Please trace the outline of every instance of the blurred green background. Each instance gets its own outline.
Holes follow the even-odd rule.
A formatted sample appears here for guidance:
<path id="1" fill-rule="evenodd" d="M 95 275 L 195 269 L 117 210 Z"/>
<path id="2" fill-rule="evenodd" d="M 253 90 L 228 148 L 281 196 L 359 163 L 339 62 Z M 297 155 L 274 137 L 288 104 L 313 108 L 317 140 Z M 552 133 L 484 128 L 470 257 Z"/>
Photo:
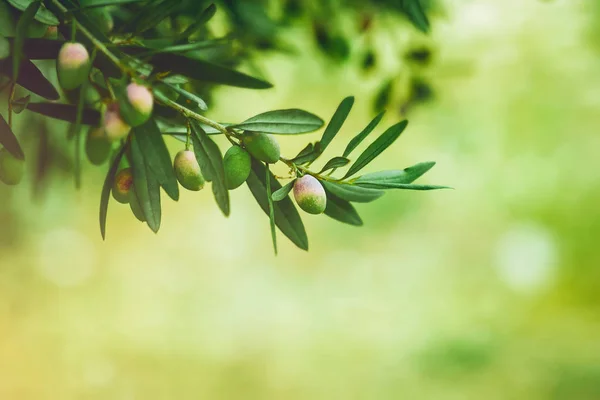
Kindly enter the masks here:
<path id="1" fill-rule="evenodd" d="M 333 155 L 373 117 L 372 98 L 389 72 L 411 68 L 397 53 L 399 43 L 424 44 L 434 49 L 434 62 L 420 72 L 434 89 L 435 99 L 410 109 L 408 129 L 389 151 L 369 166 L 369 171 L 403 167 L 433 159 L 438 163 L 420 182 L 453 186 L 456 190 L 429 192 L 392 191 L 376 203 L 357 206 L 366 226 L 357 229 L 323 217 L 305 216 L 311 249 L 305 254 L 280 236 L 280 255 L 272 255 L 268 220 L 245 187 L 232 192 L 232 217 L 224 220 L 209 191 L 184 192 L 179 204 L 164 198 L 163 225 L 157 236 L 131 216 L 128 206 L 110 203 L 107 242 L 101 242 L 97 219 L 101 185 L 106 169 L 85 164 L 83 188 L 74 190 L 71 175 L 56 168 L 45 192 L 26 183 L 15 188 L 0 187 L 0 399 L 149 399 L 600 399 L 600 231 L 600 187 L 598 180 L 600 137 L 600 4 L 596 1 L 448 0 L 433 17 L 434 32 L 428 37 L 391 18 L 375 19 L 372 39 L 381 62 L 370 72 L 326 60 L 308 39 L 310 28 L 297 26 L 287 32 L 301 50 L 298 57 L 271 53 L 259 63 L 276 87 L 266 92 L 227 88 L 217 90 L 210 116 L 220 121 L 239 121 L 268 109 L 300 107 L 328 119 L 343 96 L 356 95 L 355 109 L 328 154 Z M 15 131 L 22 137 L 36 137 L 41 133 L 26 129 L 33 114 L 19 114 Z M 305 144 L 306 137 L 281 139 L 284 154 L 291 156 Z M 384 123 L 389 126 L 400 119 L 401 101 L 392 100 Z M 67 128 L 59 123 L 46 137 L 50 143 Z M 404 87 L 400 77 L 392 99 L 401 99 Z M 169 148 L 175 153 L 182 145 L 170 139 Z M 363 39 L 352 42 L 352 55 Z"/>

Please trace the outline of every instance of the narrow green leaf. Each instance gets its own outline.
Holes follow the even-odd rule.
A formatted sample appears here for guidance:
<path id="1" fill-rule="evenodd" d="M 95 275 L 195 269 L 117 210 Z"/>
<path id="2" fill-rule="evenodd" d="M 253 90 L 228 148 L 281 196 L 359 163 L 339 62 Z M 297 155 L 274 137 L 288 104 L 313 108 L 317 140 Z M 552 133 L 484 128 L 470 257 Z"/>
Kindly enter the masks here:
<path id="1" fill-rule="evenodd" d="M 430 170 L 435 164 L 435 162 L 432 161 L 428 162 L 422 162 L 401 170 L 389 170 L 366 174 L 351 181 L 354 183 L 385 184 L 389 183 L 398 184 L 410 184 Z"/>
<path id="2" fill-rule="evenodd" d="M 273 202 L 274 201 L 280 201 L 286 198 L 293 188 L 294 186 L 295 180 L 292 180 L 292 181 L 288 183 L 281 188 L 275 191 L 272 195 Z"/>
<path id="3" fill-rule="evenodd" d="M 297 164 L 300 165 L 310 162 L 311 162 L 318 158 L 321 153 L 321 147 L 319 142 L 316 142 L 312 148 L 312 150 L 305 153 L 294 158 L 292 161 Z"/>
<path id="4" fill-rule="evenodd" d="M 270 177 L 271 173 L 270 172 L 268 163 L 265 163 L 265 168 L 266 176 L 265 174 L 266 190 L 266 196 L 268 201 L 270 222 L 271 234 L 274 250 L 275 255 L 277 255 L 277 242 L 275 226 L 274 205 L 272 196 L 271 181 Z"/>
<path id="5" fill-rule="evenodd" d="M 24 110 L 26 109 L 31 99 L 31 95 L 27 95 L 18 99 L 14 99 L 12 102 L 12 109 L 14 113 L 19 114 Z"/>
<path id="6" fill-rule="evenodd" d="M 78 7 L 70 11 L 80 10 L 84 10 L 109 6 L 114 6 L 146 1 L 148 0 L 87 0 L 85 6 Z"/>
<path id="7" fill-rule="evenodd" d="M 24 41 L 27 35 L 27 31 L 41 5 L 41 1 L 37 0 L 32 2 L 27 6 L 17 23 L 15 31 L 15 37 L 12 52 L 12 71 L 13 81 L 17 81 L 20 70 L 20 64 L 23 56 L 22 49 Z"/>
<path id="8" fill-rule="evenodd" d="M 0 60 L 7 59 L 10 55 L 11 50 L 10 49 L 11 46 L 9 41 L 3 36 L 0 33 Z"/>
<path id="9" fill-rule="evenodd" d="M 402 8 L 413 24 L 416 27 L 420 30 L 425 33 L 429 33 L 430 25 L 427 16 L 421 4 L 420 0 L 402 0 L 401 4 Z"/>
<path id="10" fill-rule="evenodd" d="M 445 189 L 453 189 L 447 186 L 431 185 L 408 184 L 392 183 L 382 183 L 378 184 L 368 183 L 357 183 L 356 185 L 364 188 L 379 189 L 401 189 L 423 191 Z"/>
<path id="11" fill-rule="evenodd" d="M 27 59 L 34 60 L 56 60 L 58 56 L 60 49 L 65 42 L 64 40 L 59 40 L 39 38 L 26 38 L 23 43 L 22 52 Z M 14 38 L 7 38 L 9 42 L 14 43 Z"/>
<path id="12" fill-rule="evenodd" d="M 186 28 L 179 36 L 179 41 L 187 40 L 191 36 L 204 27 L 205 24 L 216 14 L 217 8 L 213 2 L 208 7 L 201 12 L 195 19 L 195 22 Z"/>
<path id="13" fill-rule="evenodd" d="M 264 89 L 273 87 L 270 83 L 250 76 L 232 69 L 203 60 L 189 58 L 183 55 L 171 54 L 157 54 L 151 58 L 150 63 L 155 66 L 155 72 L 171 72 L 175 74 L 180 74 L 196 80 L 218 84 L 222 84 L 231 86 L 256 89 Z"/>
<path id="14" fill-rule="evenodd" d="M 358 158 L 345 175 L 344 178 L 350 177 L 359 171 L 384 151 L 397 139 L 407 126 L 408 122 L 406 119 L 389 128 L 369 146 L 367 148 Z"/>
<path id="15" fill-rule="evenodd" d="M 113 186 L 114 180 L 116 174 L 121 160 L 125 151 L 126 147 L 122 146 L 118 151 L 113 161 L 105 179 L 101 193 L 101 197 L 99 215 L 100 228 L 102 239 L 105 240 L 106 236 L 106 224 L 109 200 L 111 191 Z"/>
<path id="16" fill-rule="evenodd" d="M 240 124 L 234 125 L 234 127 L 249 131 L 253 131 L 276 134 L 298 134 L 312 132 L 321 128 L 324 122 L 317 116 L 306 111 L 298 109 L 284 109 L 265 112 L 248 119 Z"/>
<path id="17" fill-rule="evenodd" d="M 136 17 L 127 27 L 133 30 L 136 35 L 144 32 L 149 29 L 153 28 L 165 19 L 176 13 L 182 6 L 182 1 L 164 0 L 161 2 L 156 2 L 148 4 Z"/>
<path id="18" fill-rule="evenodd" d="M 24 160 L 24 154 L 22 149 L 16 137 L 12 131 L 10 127 L 2 115 L 0 115 L 0 145 L 4 146 L 13 156 L 20 160 Z"/>
<path id="19" fill-rule="evenodd" d="M 140 58 L 145 58 L 156 54 L 175 53 L 181 53 L 181 54 L 193 51 L 221 47 L 230 45 L 229 41 L 222 39 L 214 39 L 181 44 L 176 44 L 154 48 L 150 50 L 144 51 L 139 52 L 136 56 Z"/>
<path id="20" fill-rule="evenodd" d="M 161 222 L 161 214 L 160 185 L 150 169 L 143 152 L 139 144 L 139 137 L 141 136 L 137 131 L 130 135 L 130 157 L 134 188 L 148 225 L 153 232 L 158 232 Z"/>
<path id="21" fill-rule="evenodd" d="M 227 216 L 230 214 L 230 204 L 229 195 L 225 179 L 225 174 L 222 154 L 217 144 L 212 141 L 197 121 L 191 120 L 190 123 L 192 129 L 192 133 L 191 137 L 196 157 L 203 174 L 207 181 L 212 182 L 212 190 L 216 201 L 224 215 Z"/>
<path id="22" fill-rule="evenodd" d="M 54 26 L 59 24 L 59 21 L 53 13 L 48 10 L 42 5 L 35 14 L 35 19 L 43 24 L 48 25 Z M 36 1 L 33 0 L 7 0 L 9 4 L 21 11 L 26 11 L 30 5 Z"/>
<path id="23" fill-rule="evenodd" d="M 176 201 L 179 199 L 179 187 L 172 165 L 170 154 L 154 119 L 152 118 L 142 125 L 134 128 L 139 146 L 143 153 L 148 167 L 170 198 Z"/>
<path id="24" fill-rule="evenodd" d="M 298 158 L 301 157 L 313 152 L 314 147 L 313 143 L 309 143 L 291 160 L 294 161 Z"/>
<path id="25" fill-rule="evenodd" d="M 343 157 L 348 157 L 355 148 L 359 146 L 362 141 L 375 129 L 380 122 L 384 115 L 386 111 L 382 111 L 358 134 L 349 142 L 346 148 L 343 153 Z"/>
<path id="26" fill-rule="evenodd" d="M 321 183 L 326 190 L 334 194 L 340 198 L 347 201 L 365 203 L 373 201 L 381 197 L 385 192 L 382 190 L 372 189 L 344 183 L 336 183 L 322 180 Z"/>
<path id="27" fill-rule="evenodd" d="M 326 190 L 327 196 L 327 205 L 324 214 L 335 220 L 355 226 L 362 226 L 363 222 L 353 205 L 351 203 L 336 196 L 332 193 Z"/>
<path id="28" fill-rule="evenodd" d="M 308 250 L 308 238 L 301 218 L 291 199 L 287 197 L 282 200 L 274 203 L 274 217 L 276 226 L 280 229 L 282 233 L 292 241 L 295 245 L 304 250 Z M 250 190 L 258 203 L 265 213 L 269 214 L 269 206 L 266 194 L 266 172 L 263 164 L 253 159 L 252 162 L 252 170 L 249 177 L 246 182 Z M 271 188 L 277 191 L 281 188 L 280 184 L 272 174 L 270 174 L 270 182 Z"/>
<path id="29" fill-rule="evenodd" d="M 18 77 L 16 82 L 24 88 L 36 94 L 49 100 L 57 100 L 61 97 L 52 84 L 33 63 L 28 58 L 23 58 L 20 63 Z M 13 69 L 12 56 L 4 60 L 0 60 L 0 73 L 9 76 L 13 76 Z"/>
<path id="30" fill-rule="evenodd" d="M 328 161 L 319 173 L 320 174 L 326 171 L 331 169 L 340 168 L 346 166 L 350 161 L 350 160 L 344 157 L 334 157 Z"/>
<path id="31" fill-rule="evenodd" d="M 342 100 L 336 111 L 332 117 L 323 134 L 321 141 L 321 153 L 325 150 L 339 131 L 347 118 L 351 110 L 354 103 L 354 96 L 349 96 Z"/>
<path id="32" fill-rule="evenodd" d="M 208 107 L 205 101 L 197 95 L 179 87 L 168 83 L 163 83 L 181 96 L 183 96 L 186 101 L 190 101 L 200 109 L 200 110 L 204 111 L 208 109 Z"/>
<path id="33" fill-rule="evenodd" d="M 53 118 L 75 123 L 77 118 L 77 106 L 69 104 L 49 103 L 41 102 L 39 103 L 29 103 L 27 109 L 34 112 Z M 94 109 L 86 108 L 82 110 L 82 116 L 81 123 L 85 125 L 99 125 L 101 116 L 100 112 Z"/>

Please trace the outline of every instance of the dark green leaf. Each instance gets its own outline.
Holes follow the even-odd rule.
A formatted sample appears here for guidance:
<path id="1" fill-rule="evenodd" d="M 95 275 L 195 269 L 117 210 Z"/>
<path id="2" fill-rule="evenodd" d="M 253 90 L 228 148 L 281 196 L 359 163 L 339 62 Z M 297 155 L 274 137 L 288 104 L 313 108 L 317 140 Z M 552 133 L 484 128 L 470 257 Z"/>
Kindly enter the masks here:
<path id="1" fill-rule="evenodd" d="M 75 123 L 77 118 L 77 106 L 69 104 L 49 103 L 40 102 L 42 103 L 29 103 L 27 109 L 34 112 L 53 118 Z M 81 123 L 85 125 L 99 125 L 101 114 L 96 110 L 87 108 L 82 110 L 82 118 Z"/>
<path id="2" fill-rule="evenodd" d="M 114 6 L 127 4 L 145 1 L 147 0 L 86 0 L 85 6 L 79 7 L 73 10 L 82 10 L 95 8 L 99 8 L 107 6 Z"/>
<path id="3" fill-rule="evenodd" d="M 229 45 L 228 41 L 221 39 L 214 39 L 212 40 L 198 41 L 190 43 L 180 44 L 175 44 L 171 45 L 163 46 L 149 50 L 139 52 L 136 56 L 140 58 L 143 58 L 157 54 L 172 53 L 185 53 L 198 50 L 204 49 L 208 49 L 223 46 Z"/>
<path id="4" fill-rule="evenodd" d="M 391 183 L 396 184 L 410 184 L 427 172 L 435 165 L 435 162 L 424 162 L 416 164 L 403 170 L 390 170 L 371 173 L 363 175 L 352 181 L 354 183 L 385 184 Z"/>
<path id="5" fill-rule="evenodd" d="M 106 225 L 108 206 L 110 197 L 110 193 L 112 189 L 114 181 L 115 176 L 117 172 L 121 159 L 125 151 L 125 146 L 122 146 L 120 150 L 117 153 L 113 161 L 105 179 L 102 190 L 101 196 L 99 216 L 101 235 L 104 241 L 106 234 Z"/>
<path id="6" fill-rule="evenodd" d="M 258 89 L 264 89 L 272 87 L 270 83 L 220 65 L 214 64 L 210 62 L 198 59 L 192 59 L 182 55 L 172 54 L 158 54 L 151 58 L 150 63 L 156 67 L 155 72 L 170 72 L 183 75 L 196 80 L 213 83 L 239 87 Z"/>
<path id="7" fill-rule="evenodd" d="M 317 116 L 306 111 L 298 109 L 284 109 L 265 112 L 248 119 L 240 124 L 234 125 L 234 127 L 250 131 L 253 131 L 276 134 L 296 134 L 312 132 L 323 127 L 323 121 Z"/>
<path id="8" fill-rule="evenodd" d="M 148 225 L 155 234 L 159 230 L 161 222 L 161 212 L 160 189 L 159 183 L 150 169 L 143 152 L 139 144 L 139 134 L 135 132 L 130 136 L 130 145 L 131 149 L 130 154 L 131 167 L 133 176 L 133 183 L 139 203 L 142 209 Z"/>
<path id="9" fill-rule="evenodd" d="M 230 215 L 230 204 L 229 195 L 225 179 L 225 174 L 222 155 L 220 150 L 216 143 L 212 141 L 197 121 L 191 120 L 192 133 L 191 137 L 196 157 L 203 174 L 207 181 L 212 181 L 212 190 L 217 203 L 225 216 Z"/>
<path id="10" fill-rule="evenodd" d="M 27 31 L 41 5 L 41 0 L 33 1 L 29 3 L 20 17 L 17 23 L 15 33 L 15 38 L 13 43 L 12 56 L 12 65 L 13 81 L 18 81 L 18 77 L 20 70 L 21 59 L 23 58 L 22 49 L 24 41 L 27 35 Z"/>
<path id="11" fill-rule="evenodd" d="M 354 175 L 356 173 L 378 156 L 384 151 L 397 139 L 407 126 L 408 121 L 404 120 L 390 127 L 367 148 L 359 157 L 346 174 L 344 178 Z"/>
<path id="12" fill-rule="evenodd" d="M 35 19 L 40 22 L 46 25 L 50 25 L 54 26 L 59 24 L 59 21 L 53 13 L 48 10 L 42 5 L 35 14 Z M 21 11 L 25 11 L 30 5 L 36 1 L 33 0 L 7 0 L 9 4 Z"/>
<path id="13" fill-rule="evenodd" d="M 321 182 L 325 189 L 342 199 L 347 201 L 365 203 L 373 201 L 381 197 L 385 192 L 382 190 L 372 189 L 344 183 L 336 183 L 322 180 Z"/>
<path id="14" fill-rule="evenodd" d="M 21 160 L 25 159 L 24 158 L 24 154 L 22 149 L 16 137 L 9 126 L 5 119 L 0 114 L 0 145 L 4 146 L 13 156 Z"/>
<path id="15" fill-rule="evenodd" d="M 265 168 L 266 176 L 265 174 L 266 190 L 266 196 L 268 201 L 270 222 L 271 234 L 274 250 L 275 255 L 277 255 L 277 243 L 275 225 L 274 205 L 272 195 L 271 183 L 269 165 L 265 162 Z"/>
<path id="16" fill-rule="evenodd" d="M 0 60 L 7 59 L 10 55 L 11 49 L 10 51 L 11 46 L 9 41 L 0 34 Z"/>
<path id="17" fill-rule="evenodd" d="M 414 25 L 420 30 L 425 33 L 428 33 L 430 25 L 426 14 L 419 0 L 402 0 L 401 6 L 404 11 Z"/>
<path id="18" fill-rule="evenodd" d="M 272 195 L 272 199 L 275 201 L 280 201 L 286 198 L 294 186 L 295 180 L 293 180 L 281 188 L 275 191 Z"/>
<path id="19" fill-rule="evenodd" d="M 343 157 L 348 157 L 353 150 L 360 145 L 360 144 L 377 126 L 383 117 L 386 111 L 382 111 L 365 127 L 363 131 L 362 131 L 351 140 L 348 144 L 346 148 L 343 153 Z"/>
<path id="20" fill-rule="evenodd" d="M 166 83 L 164 84 L 180 95 L 184 97 L 186 102 L 188 101 L 193 103 L 199 109 L 203 111 L 207 110 L 208 107 L 205 101 L 197 95 L 190 92 L 175 85 L 170 84 Z"/>
<path id="21" fill-rule="evenodd" d="M 305 156 L 313 152 L 314 146 L 312 143 L 308 143 L 292 160 L 293 161 L 295 161 L 297 158 Z"/>
<path id="22" fill-rule="evenodd" d="M 274 217 L 276 226 L 280 229 L 282 233 L 290 239 L 295 245 L 304 250 L 308 250 L 308 240 L 306 232 L 300 216 L 291 199 L 288 196 L 281 201 L 274 203 Z M 252 162 L 252 170 L 249 177 L 246 182 L 256 200 L 265 213 L 269 214 L 269 209 L 268 200 L 266 194 L 266 171 L 263 164 L 253 159 Z M 271 183 L 270 181 L 271 188 L 277 191 L 281 188 L 280 184 L 272 174 L 270 174 Z"/>
<path id="23" fill-rule="evenodd" d="M 300 165 L 313 161 L 318 158 L 321 153 L 321 147 L 319 142 L 316 142 L 312 148 L 311 152 L 306 152 L 306 154 L 298 155 L 300 156 L 295 157 L 292 161 L 297 164 Z"/>
<path id="24" fill-rule="evenodd" d="M 60 49 L 65 42 L 64 40 L 58 40 L 39 38 L 26 38 L 23 44 L 22 50 L 25 57 L 31 60 L 56 60 L 58 56 Z M 12 37 L 7 39 L 11 41 Z"/>
<path id="25" fill-rule="evenodd" d="M 387 107 L 390 102 L 391 97 L 394 85 L 394 79 L 389 79 L 383 83 L 378 90 L 376 95 L 374 99 L 373 108 L 375 112 L 379 112 Z"/>
<path id="26" fill-rule="evenodd" d="M 12 109 L 16 114 L 20 114 L 26 108 L 30 101 L 31 97 L 30 95 L 27 95 L 23 97 L 18 99 L 14 99 L 12 102 Z"/>
<path id="27" fill-rule="evenodd" d="M 342 101 L 335 112 L 325 130 L 323 134 L 322 138 L 320 142 L 321 146 L 320 151 L 323 152 L 331 142 L 337 134 L 341 128 L 343 124 L 347 118 L 352 108 L 354 101 L 354 96 L 349 96 Z"/>
<path id="28" fill-rule="evenodd" d="M 362 226 L 363 222 L 356 210 L 351 203 L 336 196 L 332 193 L 326 190 L 327 196 L 327 205 L 324 214 L 338 221 L 355 226 Z"/>
<path id="29" fill-rule="evenodd" d="M 191 36 L 204 27 L 204 26 L 216 13 L 217 9 L 214 3 L 212 3 L 205 9 L 195 18 L 195 22 L 189 25 L 186 30 L 179 35 L 179 40 L 187 40 Z"/>
<path id="30" fill-rule="evenodd" d="M 319 173 L 320 174 L 328 170 L 343 167 L 348 164 L 350 160 L 344 157 L 334 157 L 328 161 Z"/>
<path id="31" fill-rule="evenodd" d="M 172 165 L 170 154 L 155 121 L 151 118 L 147 122 L 140 126 L 133 128 L 136 135 L 139 146 L 143 153 L 148 167 L 170 198 L 176 201 L 179 199 L 179 187 Z"/>
<path id="32" fill-rule="evenodd" d="M 52 84 L 30 60 L 23 58 L 19 66 L 19 72 L 17 80 L 17 83 L 26 89 L 36 94 L 49 100 L 57 100 L 61 97 Z M 12 57 L 5 60 L 0 60 L 0 74 L 4 74 L 8 76 L 12 76 L 13 66 Z"/>
<path id="33" fill-rule="evenodd" d="M 423 191 L 443 189 L 452 189 L 451 187 L 434 185 L 405 184 L 395 183 L 382 183 L 378 184 L 368 183 L 357 183 L 356 185 L 364 188 L 379 189 L 401 189 Z"/>

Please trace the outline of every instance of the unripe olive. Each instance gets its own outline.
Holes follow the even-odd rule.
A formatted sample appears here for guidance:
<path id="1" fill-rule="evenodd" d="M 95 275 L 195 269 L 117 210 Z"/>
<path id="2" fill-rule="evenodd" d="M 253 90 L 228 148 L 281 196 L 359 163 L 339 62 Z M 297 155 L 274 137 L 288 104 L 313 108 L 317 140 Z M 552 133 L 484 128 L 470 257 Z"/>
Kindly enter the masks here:
<path id="1" fill-rule="evenodd" d="M 130 83 L 126 89 L 126 97 L 125 104 L 121 104 L 120 111 L 122 116 L 126 123 L 132 126 L 139 126 L 148 120 L 152 114 L 153 104 L 153 96 L 151 91 L 145 86 L 135 83 Z"/>
<path id="2" fill-rule="evenodd" d="M 129 202 L 130 197 L 130 193 L 133 188 L 133 176 L 130 168 L 125 168 L 117 173 L 115 177 L 113 186 L 112 191 L 113 198 L 117 201 L 124 204 Z"/>
<path id="3" fill-rule="evenodd" d="M 278 142 L 272 135 L 256 132 L 248 132 L 243 135 L 242 142 L 249 153 L 257 159 L 269 163 L 274 163 L 278 161 L 280 157 L 280 147 Z"/>
<path id="4" fill-rule="evenodd" d="M 61 86 L 64 90 L 71 90 L 80 86 L 88 77 L 91 64 L 88 52 L 82 44 L 78 43 L 72 43 L 68 42 L 63 45 L 60 50 L 58 55 L 57 68 L 58 79 Z"/>
<path id="5" fill-rule="evenodd" d="M 86 140 L 85 147 L 86 154 L 90 162 L 95 165 L 102 165 L 109 157 L 112 145 L 102 127 L 90 127 Z"/>
<path id="6" fill-rule="evenodd" d="M 314 177 L 310 175 L 305 175 L 296 180 L 294 184 L 294 196 L 297 203 L 301 209 L 310 214 L 320 214 L 324 212 L 326 207 L 327 201 L 325 190 L 319 181 Z"/>
<path id="7" fill-rule="evenodd" d="M 174 161 L 174 168 L 176 176 L 180 184 L 185 188 L 192 191 L 199 191 L 204 187 L 205 181 L 193 151 L 187 150 L 183 150 L 176 154 Z"/>
<path id="8" fill-rule="evenodd" d="M 109 141 L 116 141 L 121 139 L 127 136 L 131 128 L 127 123 L 123 120 L 119 111 L 119 105 L 116 103 L 111 103 L 108 107 L 104 114 L 103 121 L 103 126 L 106 136 Z"/>
<path id="9" fill-rule="evenodd" d="M 247 151 L 239 146 L 231 146 L 224 155 L 224 162 L 225 178 L 228 190 L 232 190 L 238 187 L 246 181 L 250 173 L 251 167 L 251 158 Z"/>
<path id="10" fill-rule="evenodd" d="M 16 158 L 7 150 L 3 147 L 0 151 L 0 181 L 8 185 L 15 185 L 19 183 L 22 179 L 24 172 L 24 161 Z"/>
<path id="11" fill-rule="evenodd" d="M 140 204 L 136 193 L 134 188 L 130 188 L 132 189 L 129 192 L 129 204 L 132 212 L 137 219 L 141 222 L 145 222 L 146 220 L 143 210 Z"/>

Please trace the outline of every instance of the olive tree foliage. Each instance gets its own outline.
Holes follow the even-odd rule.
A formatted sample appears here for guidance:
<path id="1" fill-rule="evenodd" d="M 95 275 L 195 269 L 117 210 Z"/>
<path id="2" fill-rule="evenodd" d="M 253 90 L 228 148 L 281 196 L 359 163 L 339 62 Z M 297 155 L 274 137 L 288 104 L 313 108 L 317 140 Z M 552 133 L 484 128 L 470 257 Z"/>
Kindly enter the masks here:
<path id="1" fill-rule="evenodd" d="M 395 142 L 408 125 L 406 119 L 380 130 L 383 110 L 352 137 L 341 154 L 330 154 L 323 168 L 313 169 L 312 162 L 325 155 L 355 104 L 353 96 L 343 99 L 333 114 L 324 119 L 310 111 L 298 109 L 267 110 L 248 119 L 226 124 L 206 117 L 212 89 L 220 84 L 253 90 L 269 89 L 274 84 L 261 77 L 240 72 L 238 66 L 254 62 L 255 55 L 265 51 L 290 51 L 280 32 L 301 18 L 312 22 L 315 43 L 329 57 L 340 62 L 348 57 L 350 38 L 340 33 L 331 22 L 337 7 L 347 7 L 360 15 L 358 31 L 366 31 L 377 13 L 402 13 L 416 28 L 426 33 L 430 28 L 426 12 L 428 3 L 417 0 L 373 0 L 366 9 L 362 1 L 336 2 L 290 0 L 278 3 L 276 11 L 268 1 L 223 1 L 217 4 L 196 0 L 0 0 L 0 89 L 8 99 L 8 108 L 0 117 L 0 181 L 8 186 L 20 183 L 25 158 L 37 158 L 34 180 L 42 182 L 48 162 L 48 132 L 38 135 L 39 151 L 28 154 L 21 145 L 22 135 L 13 131 L 13 120 L 34 113 L 70 123 L 64 143 L 74 143 L 54 150 L 72 155 L 68 169 L 74 174 L 76 187 L 80 186 L 82 162 L 89 162 L 107 170 L 104 182 L 98 182 L 100 232 L 105 238 L 109 203 L 113 200 L 130 205 L 132 214 L 156 233 L 161 225 L 161 201 L 178 201 L 181 188 L 196 191 L 208 186 L 221 212 L 228 217 L 231 209 L 229 192 L 245 184 L 269 218 L 274 248 L 277 252 L 277 229 L 301 249 L 308 250 L 308 237 L 298 207 L 309 214 L 320 214 L 349 225 L 360 226 L 364 223 L 352 204 L 376 201 L 389 190 L 431 190 L 443 187 L 413 183 L 436 164 L 428 161 L 407 168 L 363 173 L 365 167 Z M 289 135 L 299 135 L 322 130 L 319 140 L 308 142 L 297 154 L 281 155 L 278 141 Z M 218 11 L 225 18 L 230 32 L 218 38 L 210 28 L 210 21 Z M 59 88 L 46 78 L 40 69 L 38 60 L 54 60 Z M 168 140 L 179 140 L 183 149 L 173 158 L 166 147 Z M 275 163 L 283 163 L 289 172 L 287 176 L 276 176 L 270 171 Z M 218 134 L 225 138 L 228 148 L 223 150 L 214 139 Z M 378 109 L 386 103 L 376 99 Z M 372 55 L 363 66 L 374 62 Z"/>

